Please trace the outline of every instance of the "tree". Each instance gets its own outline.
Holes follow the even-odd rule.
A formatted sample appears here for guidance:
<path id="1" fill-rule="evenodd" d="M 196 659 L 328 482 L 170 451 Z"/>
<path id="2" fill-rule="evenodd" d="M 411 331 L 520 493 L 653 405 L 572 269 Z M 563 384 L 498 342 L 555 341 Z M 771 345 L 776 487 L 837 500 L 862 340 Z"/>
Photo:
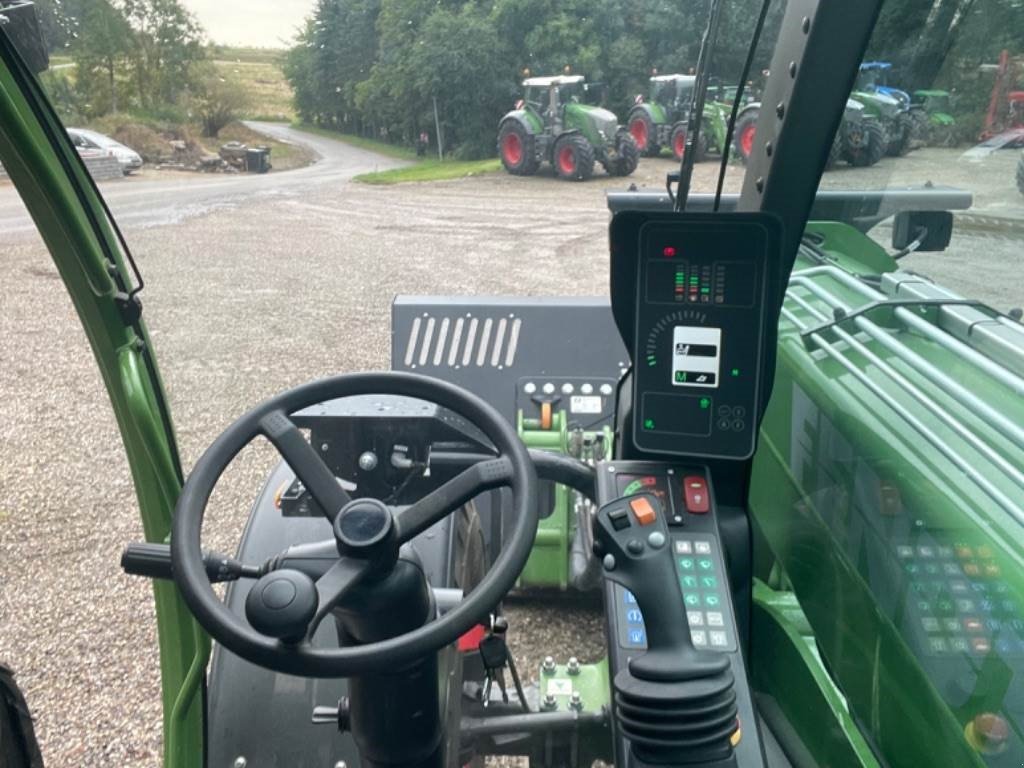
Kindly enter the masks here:
<path id="1" fill-rule="evenodd" d="M 239 83 L 224 77 L 211 65 L 207 65 L 202 71 L 198 80 L 196 97 L 193 104 L 202 128 L 203 136 L 216 137 L 223 128 L 238 118 L 241 113 L 249 106 L 250 100 L 248 94 Z"/>
<path id="2" fill-rule="evenodd" d="M 140 104 L 146 109 L 175 103 L 191 84 L 192 68 L 205 58 L 202 29 L 193 16 L 176 0 L 122 0 L 124 14 L 133 31 L 134 44 L 132 54 L 131 74 Z"/>
<path id="3" fill-rule="evenodd" d="M 72 47 L 72 55 L 77 67 L 77 85 L 80 92 L 85 94 L 90 104 L 89 111 L 95 114 L 119 111 L 118 79 L 133 53 L 133 43 L 131 29 L 122 13 L 107 0 L 93 0 L 78 21 L 79 31 Z"/>

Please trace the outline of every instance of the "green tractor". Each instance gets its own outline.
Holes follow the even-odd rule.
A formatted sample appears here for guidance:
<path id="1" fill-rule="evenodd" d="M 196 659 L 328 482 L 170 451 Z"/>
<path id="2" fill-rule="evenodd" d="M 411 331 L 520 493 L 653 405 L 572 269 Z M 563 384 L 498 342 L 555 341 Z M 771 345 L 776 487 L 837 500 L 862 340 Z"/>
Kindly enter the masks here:
<path id="1" fill-rule="evenodd" d="M 882 122 L 858 100 L 850 98 L 847 102 L 842 121 L 831 146 L 826 168 L 832 168 L 840 162 L 845 162 L 854 167 L 869 167 L 874 165 L 885 155 L 889 141 Z M 742 109 L 737 117 L 734 134 L 734 152 L 745 164 L 754 150 L 757 124 L 760 111 L 760 103 L 752 102 Z"/>
<path id="2" fill-rule="evenodd" d="M 637 96 L 627 118 L 627 126 L 640 152 L 646 156 L 658 156 L 664 147 L 670 148 L 676 160 L 681 160 L 685 148 L 688 116 L 693 97 L 695 79 L 693 75 L 671 74 L 651 76 L 649 95 L 646 99 L 641 95 Z M 720 153 L 725 141 L 727 123 L 730 109 L 723 98 L 706 102 L 701 131 L 698 136 L 696 160 L 701 160 L 711 152 Z"/>
<path id="3" fill-rule="evenodd" d="M 582 97 L 590 89 L 582 75 L 564 75 L 549 77 L 532 77 L 523 81 L 524 97 L 500 121 L 498 136 L 498 152 L 504 167 L 510 174 L 526 176 L 535 174 L 544 162 L 550 162 L 559 178 L 578 181 L 586 180 L 592 175 L 595 162 L 599 162 L 611 176 L 628 176 L 634 172 L 639 162 L 639 152 L 633 138 L 618 122 L 617 116 L 609 110 L 582 103 Z"/>
<path id="4" fill-rule="evenodd" d="M 864 62 L 860 65 L 857 80 L 852 97 L 864 104 L 869 113 L 879 120 L 886 134 L 886 154 L 890 156 L 902 156 L 920 143 L 921 130 L 918 121 L 912 113 L 910 97 L 906 92 L 888 85 L 887 77 L 892 67 L 890 62 Z"/>
<path id="5" fill-rule="evenodd" d="M 912 94 L 910 116 L 914 122 L 913 135 L 931 146 L 954 147 L 957 141 L 955 120 L 950 111 L 950 92 L 942 90 L 917 90 Z"/>

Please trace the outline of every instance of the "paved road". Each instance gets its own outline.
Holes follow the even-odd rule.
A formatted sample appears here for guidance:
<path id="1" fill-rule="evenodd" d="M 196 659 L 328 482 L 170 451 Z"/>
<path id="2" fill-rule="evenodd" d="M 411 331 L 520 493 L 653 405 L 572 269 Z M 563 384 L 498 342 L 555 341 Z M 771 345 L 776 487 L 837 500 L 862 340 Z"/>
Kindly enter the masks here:
<path id="1" fill-rule="evenodd" d="M 252 200 L 295 197 L 308 194 L 322 186 L 340 183 L 360 174 L 400 166 L 402 162 L 340 142 L 295 129 L 286 124 L 249 122 L 247 126 L 281 141 L 305 145 L 315 152 L 316 160 L 311 166 L 265 175 L 227 174 L 192 175 L 170 172 L 162 178 L 159 171 L 151 171 L 144 177 L 101 182 L 100 187 L 122 229 L 129 230 L 177 223 L 187 218 L 236 207 Z M 34 236 L 35 227 L 11 184 L 0 185 L 0 230 L 8 241 L 14 238 Z"/>

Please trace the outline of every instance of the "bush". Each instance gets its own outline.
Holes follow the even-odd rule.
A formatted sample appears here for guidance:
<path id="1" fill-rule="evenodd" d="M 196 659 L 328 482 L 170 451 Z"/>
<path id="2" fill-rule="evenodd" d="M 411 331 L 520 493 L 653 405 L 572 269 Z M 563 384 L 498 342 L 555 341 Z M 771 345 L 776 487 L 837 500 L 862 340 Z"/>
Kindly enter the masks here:
<path id="1" fill-rule="evenodd" d="M 200 82 L 198 93 L 194 101 L 194 114 L 201 126 L 203 136 L 216 137 L 223 128 L 238 118 L 249 105 L 249 96 L 240 83 L 222 76 L 213 69 L 205 74 Z"/>

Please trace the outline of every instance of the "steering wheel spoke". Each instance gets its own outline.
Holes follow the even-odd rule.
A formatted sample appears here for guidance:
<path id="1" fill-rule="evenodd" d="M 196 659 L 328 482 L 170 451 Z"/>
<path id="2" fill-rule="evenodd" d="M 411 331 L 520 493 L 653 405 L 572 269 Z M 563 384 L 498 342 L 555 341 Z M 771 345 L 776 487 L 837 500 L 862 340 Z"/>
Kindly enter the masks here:
<path id="1" fill-rule="evenodd" d="M 316 582 L 318 606 L 309 624 L 306 635 L 306 640 L 311 641 L 320 624 L 323 620 L 340 601 L 348 591 L 362 581 L 371 568 L 370 563 L 359 559 L 342 557 L 333 564 Z"/>
<path id="2" fill-rule="evenodd" d="M 504 456 L 474 464 L 404 510 L 395 520 L 398 543 L 405 543 L 484 491 L 510 485 L 513 477 L 512 463 Z"/>
<path id="3" fill-rule="evenodd" d="M 323 461 L 298 428 L 282 410 L 275 410 L 263 417 L 259 422 L 260 431 L 275 447 L 321 508 L 328 519 L 333 522 L 339 512 L 350 500 L 348 493 L 341 487 L 333 473 Z"/>

